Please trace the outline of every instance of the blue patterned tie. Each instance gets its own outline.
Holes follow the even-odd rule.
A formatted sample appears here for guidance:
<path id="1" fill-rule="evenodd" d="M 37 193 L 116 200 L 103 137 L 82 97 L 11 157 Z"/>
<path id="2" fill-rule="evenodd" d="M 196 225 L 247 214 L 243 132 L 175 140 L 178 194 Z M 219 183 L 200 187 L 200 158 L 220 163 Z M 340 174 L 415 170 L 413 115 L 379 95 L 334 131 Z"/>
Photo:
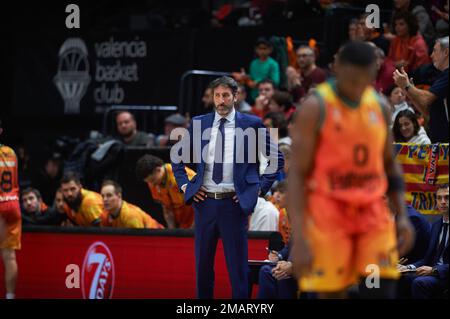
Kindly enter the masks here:
<path id="1" fill-rule="evenodd" d="M 220 119 L 220 123 L 216 138 L 215 151 L 213 169 L 212 179 L 216 184 L 220 184 L 223 179 L 223 164 L 224 154 L 225 138 L 225 134 L 224 125 L 228 119 L 225 118 Z"/>

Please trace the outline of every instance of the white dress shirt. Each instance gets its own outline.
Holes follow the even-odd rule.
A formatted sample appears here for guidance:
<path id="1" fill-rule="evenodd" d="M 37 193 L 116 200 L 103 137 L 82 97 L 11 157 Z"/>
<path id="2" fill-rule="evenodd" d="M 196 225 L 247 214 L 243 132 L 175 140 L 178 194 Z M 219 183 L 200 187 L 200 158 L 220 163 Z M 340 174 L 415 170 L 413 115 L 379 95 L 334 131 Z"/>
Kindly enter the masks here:
<path id="1" fill-rule="evenodd" d="M 254 210 L 253 214 L 251 216 L 249 226 L 249 231 L 279 231 L 279 211 L 270 201 L 266 201 L 263 197 L 258 197 L 257 203 Z"/>
<path id="2" fill-rule="evenodd" d="M 224 118 L 228 119 L 224 125 L 225 137 L 224 153 L 223 174 L 223 179 L 221 183 L 217 184 L 212 180 L 216 140 L 219 129 L 221 116 L 216 111 L 211 131 L 210 141 L 208 145 L 208 151 L 205 158 L 205 170 L 203 178 L 203 185 L 208 192 L 235 192 L 233 174 L 234 151 L 235 129 L 235 115 L 236 113 L 234 109 Z"/>

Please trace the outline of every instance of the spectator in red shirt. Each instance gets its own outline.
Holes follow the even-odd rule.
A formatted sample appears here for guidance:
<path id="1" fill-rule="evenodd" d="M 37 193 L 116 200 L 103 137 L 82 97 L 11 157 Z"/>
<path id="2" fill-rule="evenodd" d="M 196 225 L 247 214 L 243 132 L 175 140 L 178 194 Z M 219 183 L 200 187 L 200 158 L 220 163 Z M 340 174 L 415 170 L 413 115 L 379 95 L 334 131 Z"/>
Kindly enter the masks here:
<path id="1" fill-rule="evenodd" d="M 424 64 L 430 63 L 427 44 L 422 36 L 418 31 L 418 23 L 416 17 L 407 11 L 399 11 L 394 16 L 394 27 L 396 36 L 392 39 L 388 56 L 388 60 L 389 58 L 399 70 L 403 66 L 407 72 L 412 71 Z"/>
<path id="2" fill-rule="evenodd" d="M 316 65 L 316 55 L 314 49 L 308 46 L 302 46 L 297 49 L 297 61 L 300 68 L 299 72 L 293 72 L 292 68 L 288 68 L 287 72 L 288 78 L 288 87 L 295 103 L 299 102 L 302 97 L 307 94 L 311 86 L 319 84 L 325 81 L 327 77 L 326 71 Z"/>

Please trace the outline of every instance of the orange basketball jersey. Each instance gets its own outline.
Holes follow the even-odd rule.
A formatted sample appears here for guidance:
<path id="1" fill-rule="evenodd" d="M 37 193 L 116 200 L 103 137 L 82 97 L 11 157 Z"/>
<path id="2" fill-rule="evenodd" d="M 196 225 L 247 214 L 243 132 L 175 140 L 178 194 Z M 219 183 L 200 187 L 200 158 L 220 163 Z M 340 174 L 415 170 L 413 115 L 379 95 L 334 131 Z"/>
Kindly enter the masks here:
<path id="1" fill-rule="evenodd" d="M 18 163 L 17 158 L 13 150 L 9 147 L 0 144 L 0 202 L 3 202 L 15 200 L 19 200 L 19 196 L 18 173 Z"/>
<path id="2" fill-rule="evenodd" d="M 387 188 L 387 181 L 384 168 L 384 152 L 387 134 L 387 126 L 381 103 L 377 94 L 371 86 L 366 89 L 358 105 L 353 105 L 337 95 L 334 82 L 325 82 L 317 87 L 316 94 L 323 105 L 323 114 L 316 150 L 313 169 L 307 181 L 308 190 L 318 195 L 356 205 L 364 205 L 380 199 L 385 193 Z"/>

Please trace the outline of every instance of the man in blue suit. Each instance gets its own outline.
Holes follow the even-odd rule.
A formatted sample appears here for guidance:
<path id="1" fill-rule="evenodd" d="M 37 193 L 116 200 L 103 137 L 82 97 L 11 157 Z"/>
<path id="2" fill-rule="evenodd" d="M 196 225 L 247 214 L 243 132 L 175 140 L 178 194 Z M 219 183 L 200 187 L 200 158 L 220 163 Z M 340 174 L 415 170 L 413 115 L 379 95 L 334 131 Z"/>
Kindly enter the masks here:
<path id="1" fill-rule="evenodd" d="M 266 265 L 262 266 L 259 272 L 259 289 L 257 299 L 295 299 L 297 296 L 297 289 L 298 291 L 297 280 L 293 277 L 292 268 L 292 264 L 289 258 L 290 244 L 289 242 L 282 250 L 277 253 L 272 251 L 269 254 L 268 259 L 274 263 L 273 265 Z"/>
<path id="2" fill-rule="evenodd" d="M 442 214 L 442 218 L 440 218 L 432 225 L 430 242 L 425 257 L 416 263 L 400 267 L 400 271 L 410 270 L 415 272 L 414 276 L 410 278 L 411 282 L 411 292 L 412 298 L 425 299 L 441 296 L 443 292 L 449 288 L 449 278 L 448 274 L 449 270 L 449 249 L 448 245 L 449 231 L 449 185 L 440 185 L 436 191 L 437 207 L 438 211 Z"/>
<path id="3" fill-rule="evenodd" d="M 428 249 L 429 241 L 430 243 L 431 226 L 428 220 L 422 214 L 417 211 L 409 204 L 407 207 L 407 213 L 410 220 L 414 228 L 416 234 L 414 244 L 412 249 L 404 256 L 402 256 L 405 260 L 405 262 L 413 263 L 417 262 L 422 259 L 425 255 Z"/>
<path id="4" fill-rule="evenodd" d="M 247 239 L 248 217 L 253 211 L 259 195 L 264 195 L 271 187 L 278 173 L 284 166 L 283 157 L 259 118 L 237 112 L 234 108 L 238 86 L 232 78 L 222 77 L 211 82 L 210 87 L 213 92 L 214 112 L 199 116 L 193 118 L 187 134 L 171 150 L 172 167 L 180 190 L 185 194 L 185 202 L 194 206 L 195 216 L 196 285 L 198 298 L 213 298 L 214 290 L 214 262 L 218 238 L 222 239 L 232 290 L 232 298 L 248 298 L 248 256 Z M 187 162 L 195 163 L 197 174 L 189 181 L 184 168 Z M 267 166 L 263 174 L 259 175 L 260 155 L 264 156 Z"/>

